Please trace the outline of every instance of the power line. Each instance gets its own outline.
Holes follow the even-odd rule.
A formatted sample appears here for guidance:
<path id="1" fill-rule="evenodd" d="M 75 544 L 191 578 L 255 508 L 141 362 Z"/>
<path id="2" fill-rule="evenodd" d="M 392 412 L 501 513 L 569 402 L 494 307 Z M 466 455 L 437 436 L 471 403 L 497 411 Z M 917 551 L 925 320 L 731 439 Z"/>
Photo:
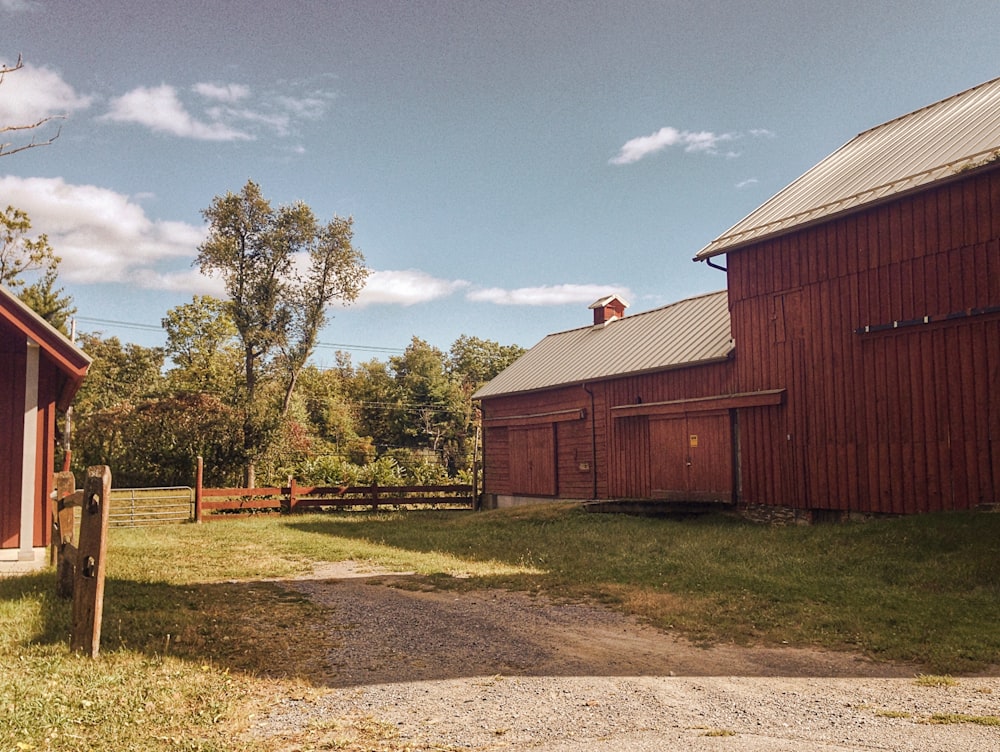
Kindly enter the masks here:
<path id="1" fill-rule="evenodd" d="M 80 322 L 147 331 L 163 331 L 163 326 L 132 322 L 77 316 L 76 320 Z M 400 354 L 406 351 L 402 348 L 396 348 L 377 346 L 361 345 L 338 343 L 326 343 L 320 342 L 315 345 L 319 348 L 341 350 L 353 350 L 389 354 Z"/>

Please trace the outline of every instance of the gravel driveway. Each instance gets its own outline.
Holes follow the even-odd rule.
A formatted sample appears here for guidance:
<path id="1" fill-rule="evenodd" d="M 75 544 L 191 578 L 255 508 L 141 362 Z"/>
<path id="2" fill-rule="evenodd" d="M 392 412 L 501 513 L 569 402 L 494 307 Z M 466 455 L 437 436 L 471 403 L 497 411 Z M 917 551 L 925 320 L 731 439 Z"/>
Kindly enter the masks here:
<path id="1" fill-rule="evenodd" d="M 1000 750 L 1000 727 L 984 724 L 1000 713 L 1000 680 L 995 676 L 962 678 L 950 686 L 924 686 L 915 682 L 915 667 L 872 663 L 856 655 L 786 648 L 698 647 L 599 606 L 558 603 L 540 596 L 500 591 L 446 592 L 424 589 L 419 578 L 369 571 L 347 562 L 318 568 L 315 577 L 282 583 L 325 608 L 327 622 L 310 628 L 329 649 L 321 675 L 307 677 L 319 690 L 278 700 L 269 716 L 257 720 L 253 735 L 286 741 L 285 749 L 336 748 L 351 723 L 376 723 L 393 734 L 396 749 L 585 751 L 590 750 L 767 750 L 898 750 L 983 752 Z"/>

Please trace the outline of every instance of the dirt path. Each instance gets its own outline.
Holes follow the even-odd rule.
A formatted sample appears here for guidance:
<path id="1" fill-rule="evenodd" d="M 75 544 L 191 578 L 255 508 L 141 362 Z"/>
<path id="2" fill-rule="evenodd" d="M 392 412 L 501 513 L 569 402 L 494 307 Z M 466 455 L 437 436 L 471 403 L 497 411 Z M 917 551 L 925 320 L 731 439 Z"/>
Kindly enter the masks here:
<path id="1" fill-rule="evenodd" d="M 915 667 L 873 663 L 855 655 L 814 650 L 724 647 L 702 648 L 603 608 L 502 591 L 446 592 L 424 589 L 417 577 L 366 570 L 348 562 L 319 568 L 314 577 L 283 583 L 328 610 L 328 623 L 311 626 L 329 648 L 322 675 L 309 678 L 324 689 L 307 698 L 285 698 L 254 729 L 257 735 L 288 740 L 289 751 L 332 742 L 344 727 L 337 719 L 377 722 L 410 749 L 544 750 L 922 750 L 1000 750 L 1000 728 L 968 721 L 1000 714 L 1000 681 L 996 677 L 963 679 L 954 687 L 926 687 L 914 683 Z M 953 722 L 930 723 L 937 715 Z"/>

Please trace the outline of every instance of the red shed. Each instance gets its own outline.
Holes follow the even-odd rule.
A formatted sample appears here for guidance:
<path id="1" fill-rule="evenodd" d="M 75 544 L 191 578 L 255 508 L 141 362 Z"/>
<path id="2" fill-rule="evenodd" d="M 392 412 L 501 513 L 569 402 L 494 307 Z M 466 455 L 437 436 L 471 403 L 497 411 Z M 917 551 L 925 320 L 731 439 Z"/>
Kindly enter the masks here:
<path id="1" fill-rule="evenodd" d="M 507 503 L 544 498 L 728 499 L 747 508 L 782 508 L 810 517 L 854 513 L 912 513 L 996 505 L 1000 472 L 1000 83 L 999 78 L 858 135 L 699 252 L 695 258 L 727 271 L 727 293 L 682 301 L 675 312 L 714 307 L 667 329 L 637 326 L 630 338 L 592 338 L 593 350 L 578 352 L 571 347 L 583 334 L 551 335 L 479 392 L 485 423 L 486 500 Z M 594 311 L 613 311 L 609 322 L 590 329 L 611 331 L 650 314 L 620 318 L 604 298 Z M 631 357 L 667 351 L 686 354 L 643 367 Z M 604 370 L 573 370 L 585 358 Z M 736 343 L 723 350 L 713 331 Z"/>
<path id="2" fill-rule="evenodd" d="M 24 569 L 44 563 L 46 546 L 50 543 L 52 477 L 54 469 L 56 411 L 67 407 L 84 379 L 91 359 L 5 288 L 0 285 L 0 571 Z"/>

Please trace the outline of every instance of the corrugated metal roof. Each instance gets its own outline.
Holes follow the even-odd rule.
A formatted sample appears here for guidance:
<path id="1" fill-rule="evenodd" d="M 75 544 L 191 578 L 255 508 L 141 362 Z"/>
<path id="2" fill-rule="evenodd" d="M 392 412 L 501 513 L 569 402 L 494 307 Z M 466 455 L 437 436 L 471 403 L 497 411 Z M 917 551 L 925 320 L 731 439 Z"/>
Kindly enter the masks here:
<path id="1" fill-rule="evenodd" d="M 1000 155 L 1000 82 L 998 78 L 862 133 L 811 169 L 698 253 L 694 260 L 703 260 L 812 222 L 933 183 L 996 160 Z"/>
<path id="2" fill-rule="evenodd" d="M 473 395 L 475 399 L 531 391 L 623 375 L 667 369 L 725 359 L 733 350 L 726 290 L 688 299 L 664 307 L 614 320 L 606 324 L 586 327 L 549 335 Z"/>

